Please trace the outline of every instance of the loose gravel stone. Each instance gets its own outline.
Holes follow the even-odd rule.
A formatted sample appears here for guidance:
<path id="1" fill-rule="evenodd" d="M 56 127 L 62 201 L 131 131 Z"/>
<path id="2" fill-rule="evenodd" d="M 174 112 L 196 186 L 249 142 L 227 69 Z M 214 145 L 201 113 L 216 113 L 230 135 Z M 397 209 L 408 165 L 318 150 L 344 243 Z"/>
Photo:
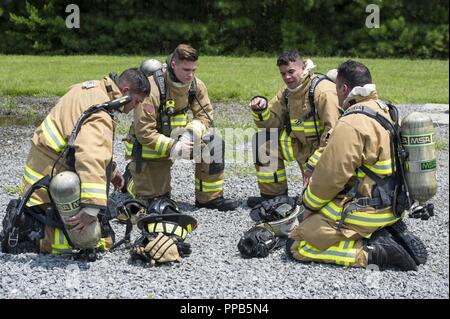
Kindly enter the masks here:
<path id="1" fill-rule="evenodd" d="M 272 252 L 266 259 L 241 259 L 236 246 L 241 234 L 253 225 L 245 202 L 248 196 L 259 195 L 252 164 L 246 163 L 226 163 L 225 196 L 242 201 L 240 206 L 235 212 L 220 212 L 216 210 L 198 209 L 194 206 L 194 164 L 187 161 L 177 162 L 172 169 L 172 195 L 179 203 L 181 210 L 195 217 L 200 225 L 186 240 L 192 245 L 192 254 L 179 263 L 150 268 L 142 263 L 132 263 L 127 250 L 123 248 L 111 253 L 106 253 L 101 260 L 91 263 L 75 260 L 70 256 L 58 256 L 30 254 L 11 255 L 0 253 L 0 298 L 241 298 L 449 298 L 449 159 L 448 144 L 446 148 L 438 152 L 438 192 L 433 200 L 436 215 L 427 221 L 406 219 L 407 226 L 423 240 L 429 252 L 429 259 L 426 265 L 420 266 L 418 272 L 404 272 L 389 270 L 381 272 L 316 263 L 305 264 L 289 260 L 282 249 Z M 4 218 L 4 209 L 10 199 L 15 198 L 14 188 L 19 186 L 34 127 L 30 126 L 0 127 L 1 162 L 0 219 Z M 243 105 L 216 103 L 216 118 L 225 118 L 237 124 L 249 123 L 252 118 Z M 299 167 L 292 166 L 289 170 L 289 193 L 293 196 L 302 191 Z M 115 157 L 121 170 L 125 169 L 124 150 L 121 140 L 124 136 L 119 134 L 116 138 Z M 33 99 L 21 98 L 23 104 L 38 104 L 44 101 L 45 113 L 56 98 Z M 448 126 L 437 126 L 437 138 L 448 141 Z M 402 116 L 411 111 L 420 111 L 420 105 L 402 105 L 400 109 Z M 123 237 L 124 225 L 112 222 L 119 238 Z M 134 231 L 133 238 L 139 235 Z M 121 120 L 131 121 L 129 117 Z"/>

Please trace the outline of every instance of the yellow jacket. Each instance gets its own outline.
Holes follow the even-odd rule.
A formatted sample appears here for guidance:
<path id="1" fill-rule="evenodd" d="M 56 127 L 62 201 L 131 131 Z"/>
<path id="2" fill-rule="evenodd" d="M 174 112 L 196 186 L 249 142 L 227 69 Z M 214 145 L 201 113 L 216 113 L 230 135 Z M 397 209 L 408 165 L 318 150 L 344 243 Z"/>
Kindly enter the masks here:
<path id="1" fill-rule="evenodd" d="M 50 175 L 53 165 L 64 150 L 75 124 L 84 111 L 93 105 L 103 103 L 123 96 L 118 87 L 108 76 L 102 80 L 98 81 L 89 81 L 75 85 L 63 96 L 59 100 L 38 128 L 33 133 L 31 150 L 25 167 L 24 182 L 24 192 L 32 184 L 45 175 Z M 108 165 L 113 165 L 113 141 L 116 124 L 110 115 L 101 111 L 92 115 L 85 121 L 80 130 L 74 144 L 75 154 L 75 169 L 81 181 L 81 196 L 80 200 L 81 206 L 91 206 L 102 208 L 106 207 L 107 197 L 107 183 L 111 178 L 107 172 Z M 28 206 L 32 206 L 49 202 L 48 193 L 39 190 L 31 199 Z M 56 166 L 55 173 L 68 169 L 61 159 Z"/>
<path id="2" fill-rule="evenodd" d="M 392 175 L 392 158 L 389 133 L 375 120 L 363 114 L 352 114 L 340 118 L 332 132 L 319 161 L 316 166 L 310 182 L 303 196 L 303 204 L 312 211 L 318 211 L 337 223 L 340 221 L 344 209 L 355 202 L 355 198 L 346 196 L 355 183 L 359 182 L 358 191 L 360 197 L 372 198 L 372 191 L 374 183 L 366 174 L 359 169 L 363 165 L 382 178 Z M 349 213 L 344 222 L 346 226 L 365 236 L 369 236 L 373 231 L 398 221 L 392 212 L 391 206 L 378 210 L 368 206 Z M 391 121 L 388 110 L 382 107 L 382 103 L 378 99 L 376 91 L 372 91 L 369 96 L 358 96 L 344 106 L 344 109 L 353 108 L 358 105 L 363 105 L 378 112 Z"/>
<path id="3" fill-rule="evenodd" d="M 151 95 L 144 100 L 134 111 L 134 119 L 125 142 L 126 154 L 127 159 L 131 159 L 132 155 L 133 145 L 136 140 L 142 145 L 142 160 L 150 160 L 167 159 L 175 140 L 162 134 L 160 123 L 160 93 L 154 77 L 149 77 L 151 88 Z M 171 128 L 192 128 L 195 134 L 201 137 L 212 124 L 198 102 L 199 101 L 212 120 L 213 117 L 213 109 L 208 94 L 206 86 L 200 79 L 196 78 L 196 93 L 198 100 L 194 99 L 190 108 L 192 110 L 193 118 L 189 123 L 187 111 L 189 107 L 188 99 L 188 95 L 191 84 L 182 84 L 177 82 L 173 82 L 166 71 L 164 74 L 166 93 L 166 100 L 173 99 L 176 114 L 170 118 Z"/>
<path id="4" fill-rule="evenodd" d="M 319 146 L 325 146 L 327 134 L 334 126 L 340 115 L 335 84 L 330 81 L 326 80 L 321 81 L 316 87 L 314 94 L 314 101 L 316 108 L 316 124 L 321 138 L 319 143 L 316 136 L 316 132 L 314 122 L 312 115 L 306 118 L 305 115 L 310 114 L 311 109 L 308 96 L 311 80 L 317 75 L 307 75 L 298 88 L 288 91 L 288 105 L 286 105 L 284 96 L 285 88 L 279 91 L 276 96 L 269 101 L 268 107 L 260 111 L 253 112 L 255 124 L 260 128 L 278 128 L 281 130 L 285 125 L 287 114 L 289 115 L 292 132 L 288 135 L 282 130 L 280 140 L 283 150 L 293 143 L 288 139 L 294 139 L 298 141 L 299 153 L 296 159 L 294 154 L 283 154 L 286 160 L 297 160 L 304 165 L 308 162 L 310 170 L 312 170 L 320 156 Z"/>

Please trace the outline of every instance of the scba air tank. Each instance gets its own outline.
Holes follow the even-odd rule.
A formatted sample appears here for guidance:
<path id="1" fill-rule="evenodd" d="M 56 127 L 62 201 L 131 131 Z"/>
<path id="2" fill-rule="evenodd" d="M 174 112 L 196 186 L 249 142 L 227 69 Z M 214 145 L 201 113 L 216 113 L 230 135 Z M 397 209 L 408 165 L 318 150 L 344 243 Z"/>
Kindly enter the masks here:
<path id="1" fill-rule="evenodd" d="M 69 171 L 65 171 L 58 174 L 52 178 L 49 188 L 50 194 L 55 205 L 64 222 L 69 218 L 75 215 L 79 212 L 80 208 L 80 180 L 77 174 L 73 172 Z"/>
<path id="2" fill-rule="evenodd" d="M 436 165 L 435 132 L 432 120 L 428 115 L 418 112 L 409 113 L 402 121 L 401 126 L 401 133 L 402 143 L 408 154 L 405 166 L 405 175 L 410 194 L 413 199 L 423 204 L 434 196 L 437 190 Z"/>

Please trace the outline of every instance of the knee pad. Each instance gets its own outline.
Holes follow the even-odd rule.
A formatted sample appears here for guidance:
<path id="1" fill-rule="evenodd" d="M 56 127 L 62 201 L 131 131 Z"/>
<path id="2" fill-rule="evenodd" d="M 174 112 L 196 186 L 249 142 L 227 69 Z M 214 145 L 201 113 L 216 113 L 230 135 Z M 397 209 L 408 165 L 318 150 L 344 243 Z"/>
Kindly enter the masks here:
<path id="1" fill-rule="evenodd" d="M 205 151 L 209 152 L 209 156 L 210 161 L 209 166 L 209 172 L 208 170 L 209 175 L 213 175 L 221 173 L 224 171 L 225 163 L 225 142 L 220 135 L 217 134 L 207 135 L 207 136 L 203 137 L 203 141 L 205 144 Z"/>

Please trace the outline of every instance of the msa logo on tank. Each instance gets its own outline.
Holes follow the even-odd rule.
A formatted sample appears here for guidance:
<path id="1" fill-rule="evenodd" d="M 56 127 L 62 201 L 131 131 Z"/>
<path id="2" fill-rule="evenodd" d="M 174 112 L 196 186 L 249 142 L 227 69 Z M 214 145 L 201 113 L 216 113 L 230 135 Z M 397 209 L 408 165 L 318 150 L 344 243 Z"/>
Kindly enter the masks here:
<path id="1" fill-rule="evenodd" d="M 436 169 L 436 159 L 434 159 L 434 160 L 426 162 L 422 162 L 421 165 L 421 170 L 432 170 Z"/>
<path id="2" fill-rule="evenodd" d="M 424 145 L 433 144 L 434 142 L 434 134 L 429 134 L 425 135 L 402 135 L 402 144 L 406 146 Z"/>
<path id="3" fill-rule="evenodd" d="M 64 212 L 69 213 L 79 209 L 80 205 L 80 201 L 78 198 L 77 200 L 67 203 L 55 203 L 59 212 Z"/>

